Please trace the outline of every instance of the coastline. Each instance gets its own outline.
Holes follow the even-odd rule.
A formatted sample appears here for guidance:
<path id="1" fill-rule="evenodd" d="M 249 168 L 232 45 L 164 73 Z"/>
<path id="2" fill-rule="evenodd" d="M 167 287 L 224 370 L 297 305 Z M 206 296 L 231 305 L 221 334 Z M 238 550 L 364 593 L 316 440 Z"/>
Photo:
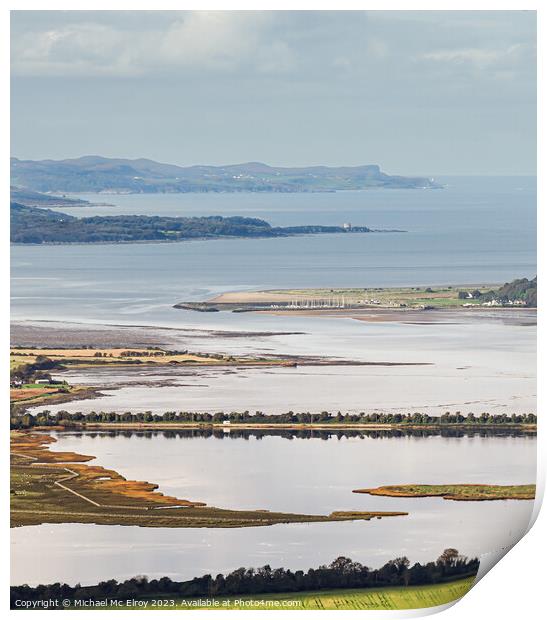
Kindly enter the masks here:
<path id="1" fill-rule="evenodd" d="M 398 316 L 420 319 L 425 315 L 430 316 L 434 311 L 475 312 L 479 311 L 536 310 L 535 304 L 529 305 L 521 297 L 496 299 L 495 294 L 504 287 L 491 284 L 452 285 L 424 286 L 351 288 L 347 287 L 228 291 L 214 296 L 204 301 L 182 301 L 175 304 L 173 308 L 201 312 L 215 312 L 230 311 L 236 313 L 251 312 L 283 316 L 342 316 L 370 321 L 381 317 L 385 320 L 394 320 Z"/>
<path id="2" fill-rule="evenodd" d="M 342 231 L 324 232 L 285 233 L 272 235 L 225 235 L 180 238 L 176 239 L 152 239 L 140 240 L 114 241 L 46 241 L 37 243 L 17 242 L 10 241 L 10 246 L 25 247 L 66 246 L 100 246 L 123 245 L 166 244 L 208 241 L 231 240 L 264 240 L 295 237 L 303 237 L 323 235 L 374 234 L 375 233 L 404 233 L 409 232 L 404 230 L 388 229 L 371 229 L 366 231 L 358 231 L 346 232 Z"/>

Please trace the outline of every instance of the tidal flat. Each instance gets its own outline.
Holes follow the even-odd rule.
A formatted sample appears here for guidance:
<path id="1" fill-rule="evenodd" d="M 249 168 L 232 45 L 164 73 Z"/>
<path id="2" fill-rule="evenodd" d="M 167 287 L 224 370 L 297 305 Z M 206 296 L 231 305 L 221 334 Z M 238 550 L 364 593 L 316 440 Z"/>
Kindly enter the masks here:
<path id="1" fill-rule="evenodd" d="M 170 309 L 184 322 L 184 327 L 162 328 L 65 325 L 70 342 L 74 342 L 81 328 L 86 339 L 95 331 L 103 343 L 123 337 L 136 344 L 153 341 L 165 349 L 187 349 L 215 355 L 291 360 L 297 368 L 237 368 L 237 363 L 230 368 L 162 368 L 146 367 L 104 370 L 99 367 L 62 372 L 57 376 L 72 383 L 105 388 L 104 397 L 51 408 L 56 411 L 63 407 L 70 411 L 133 410 L 160 412 L 167 410 L 223 411 L 244 410 L 277 413 L 288 410 L 315 411 L 330 410 L 396 412 L 421 411 L 435 415 L 451 412 L 528 413 L 536 411 L 536 312 L 525 310 L 446 311 L 454 316 L 446 322 L 406 322 L 398 315 L 398 320 L 373 322 L 328 316 L 324 317 L 269 316 L 245 313 L 246 321 L 231 313 L 200 313 Z M 48 325 L 31 323 L 22 331 L 20 322 L 15 332 L 27 344 L 31 338 L 37 345 L 41 333 L 47 332 Z M 52 326 L 57 342 L 62 341 L 63 327 L 58 323 Z M 315 367 L 301 365 L 300 360 L 315 360 Z M 233 329 L 237 324 L 239 336 L 235 338 Z"/>
<path id="2" fill-rule="evenodd" d="M 62 410 L 73 412 L 125 411 L 162 413 L 166 411 L 226 412 L 235 411 L 261 411 L 267 413 L 281 413 L 289 411 L 372 412 L 398 413 L 421 412 L 439 416 L 447 411 L 467 413 L 524 413 L 535 412 L 536 381 L 533 375 L 525 371 L 517 374 L 496 372 L 492 369 L 477 366 L 475 357 L 474 364 L 449 368 L 445 365 L 415 366 L 331 366 L 283 368 L 217 368 L 183 369 L 131 368 L 106 370 L 98 368 L 57 373 L 56 377 L 78 385 L 101 386 L 101 397 L 47 406 L 52 413 Z M 500 360 L 492 356 L 489 364 L 498 365 Z M 37 412 L 45 408 L 36 407 L 30 411 Z"/>

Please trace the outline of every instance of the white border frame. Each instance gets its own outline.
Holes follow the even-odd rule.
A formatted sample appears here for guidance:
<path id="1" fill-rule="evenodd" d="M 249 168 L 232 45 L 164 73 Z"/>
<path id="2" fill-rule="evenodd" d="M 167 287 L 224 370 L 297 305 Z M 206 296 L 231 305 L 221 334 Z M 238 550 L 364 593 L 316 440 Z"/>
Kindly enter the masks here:
<path id="1" fill-rule="evenodd" d="M 0 38 L 2 53 L 3 93 L 9 92 L 9 10 L 283 10 L 527 10 L 538 11 L 538 171 L 545 170 L 544 135 L 545 128 L 541 111 L 545 110 L 544 49 L 546 10 L 539 1 L 489 0 L 442 0 L 442 7 L 440 1 L 378 0 L 353 1 L 349 0 L 316 0 L 312 3 L 301 0 L 253 0 L 157 0 L 153 2 L 145 0 L 72 0 L 52 0 L 46 3 L 37 1 L 9 0 L 2 12 Z M 537 499 L 531 526 L 537 520 L 532 530 L 510 551 L 509 558 L 499 562 L 459 603 L 442 607 L 446 619 L 494 617 L 498 620 L 519 617 L 533 618 L 543 607 L 544 578 L 542 573 L 545 544 L 547 540 L 547 517 L 545 511 L 539 512 L 541 500 Z M 538 275 L 540 279 L 538 321 L 538 414 L 540 421 L 538 432 L 538 498 L 542 497 L 545 484 L 545 460 L 543 454 L 546 443 L 546 435 L 542 428 L 540 411 L 545 406 L 545 391 L 539 378 L 546 377 L 545 344 L 546 333 L 543 318 L 547 297 L 543 292 L 543 281 L 546 252 L 540 232 L 547 230 L 545 218 L 545 190 L 543 178 L 538 174 Z M 0 269 L 5 293 L 2 307 L 3 329 L 1 333 L 4 354 L 1 358 L 4 378 L 8 377 L 9 319 L 9 214 L 4 202 L 2 209 L 3 219 Z M 4 96 L 1 103 L 2 143 L 4 171 L 2 178 L 2 196 L 7 200 L 9 189 L 9 144 L 10 110 L 8 98 Z M 365 618 L 397 618 L 425 616 L 442 610 L 435 608 L 431 610 L 421 610 L 401 612 L 367 611 Z M 9 463 L 8 452 L 9 433 L 3 435 L 3 448 L 0 453 L 6 505 L 9 501 Z M 2 609 L 9 609 L 9 554 L 5 554 L 1 566 L 2 590 Z M 265 615 L 269 619 L 280 616 L 284 619 L 310 617 L 312 611 L 256 611 L 256 615 Z M 9 509 L 7 504 L 1 514 L 5 547 L 9 549 Z M 214 611 L 215 618 L 234 618 L 234 611 Z M 202 617 L 208 611 L 184 611 L 184 618 Z M 363 615 L 358 611 L 329 611 L 329 616 L 334 615 Z M 104 611 L 87 611 L 85 618 L 104 618 Z M 64 611 L 62 618 L 80 617 L 77 611 Z M 132 611 L 117 611 L 116 616 L 121 618 Z M 40 616 L 58 613 L 53 611 L 40 611 Z M 25 611 L 30 614 L 39 612 Z"/>

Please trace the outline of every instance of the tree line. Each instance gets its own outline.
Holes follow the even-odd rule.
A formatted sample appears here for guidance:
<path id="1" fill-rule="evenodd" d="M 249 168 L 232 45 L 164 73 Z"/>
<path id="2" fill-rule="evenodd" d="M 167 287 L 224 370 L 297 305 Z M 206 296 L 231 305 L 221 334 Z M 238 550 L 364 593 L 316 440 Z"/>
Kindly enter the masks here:
<path id="1" fill-rule="evenodd" d="M 496 290 L 491 290 L 483 292 L 477 289 L 470 291 L 460 291 L 458 295 L 459 299 L 465 299 L 470 298 L 475 299 L 481 302 L 497 301 L 503 304 L 518 301 L 529 307 L 537 307 L 537 276 L 530 280 L 526 278 L 516 279 L 505 284 Z"/>
<path id="2" fill-rule="evenodd" d="M 297 413 L 290 411 L 280 414 L 266 414 L 259 411 L 252 413 L 248 411 L 227 413 L 223 412 L 210 413 L 206 412 L 168 411 L 162 414 L 158 414 L 151 411 L 139 412 L 107 412 L 103 411 L 86 413 L 62 410 L 53 414 L 46 409 L 34 415 L 26 413 L 22 416 L 12 416 L 12 428 L 29 428 L 33 426 L 64 425 L 87 423 L 171 423 L 216 424 L 223 423 L 246 424 L 375 424 L 446 427 L 451 425 L 491 427 L 513 425 L 536 425 L 537 417 L 534 413 L 520 414 L 496 414 L 482 413 L 478 415 L 471 413 L 464 415 L 459 412 L 453 414 L 445 413 L 440 416 L 433 416 L 423 413 L 344 413 L 339 412 L 335 414 L 324 411 L 320 413 L 301 412 Z"/>
<path id="3" fill-rule="evenodd" d="M 225 575 L 219 574 L 215 577 L 209 574 L 189 580 L 178 582 L 166 577 L 150 580 L 144 576 L 136 577 L 122 582 L 112 579 L 92 586 L 70 585 L 58 583 L 33 587 L 26 585 L 11 587 L 12 607 L 15 600 L 67 599 L 71 600 L 86 599 L 98 600 L 107 599 L 170 597 L 182 598 L 191 597 L 278 593 L 338 589 L 372 588 L 398 586 L 426 585 L 445 582 L 476 575 L 479 567 L 478 558 L 469 559 L 452 548 L 447 548 L 436 560 L 425 564 L 417 563 L 411 566 L 407 557 L 400 557 L 389 561 L 380 568 L 373 569 L 343 556 L 337 558 L 330 564 L 312 568 L 307 571 L 279 568 L 273 569 L 268 565 L 258 568 L 239 568 Z"/>

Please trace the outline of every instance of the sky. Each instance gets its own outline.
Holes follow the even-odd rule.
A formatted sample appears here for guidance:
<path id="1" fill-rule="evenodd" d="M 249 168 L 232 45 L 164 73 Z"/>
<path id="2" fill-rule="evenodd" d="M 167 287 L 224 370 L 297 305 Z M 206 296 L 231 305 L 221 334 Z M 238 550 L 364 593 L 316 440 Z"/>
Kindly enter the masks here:
<path id="1" fill-rule="evenodd" d="M 411 175 L 520 175 L 536 173 L 536 15 L 530 11 L 218 11 L 13 11 L 11 22 L 11 68 L 12 155 L 24 159 L 63 159 L 90 154 L 110 157 L 145 158 L 182 165 L 235 163 L 256 161 L 285 166 L 378 164 L 388 173 Z"/>

